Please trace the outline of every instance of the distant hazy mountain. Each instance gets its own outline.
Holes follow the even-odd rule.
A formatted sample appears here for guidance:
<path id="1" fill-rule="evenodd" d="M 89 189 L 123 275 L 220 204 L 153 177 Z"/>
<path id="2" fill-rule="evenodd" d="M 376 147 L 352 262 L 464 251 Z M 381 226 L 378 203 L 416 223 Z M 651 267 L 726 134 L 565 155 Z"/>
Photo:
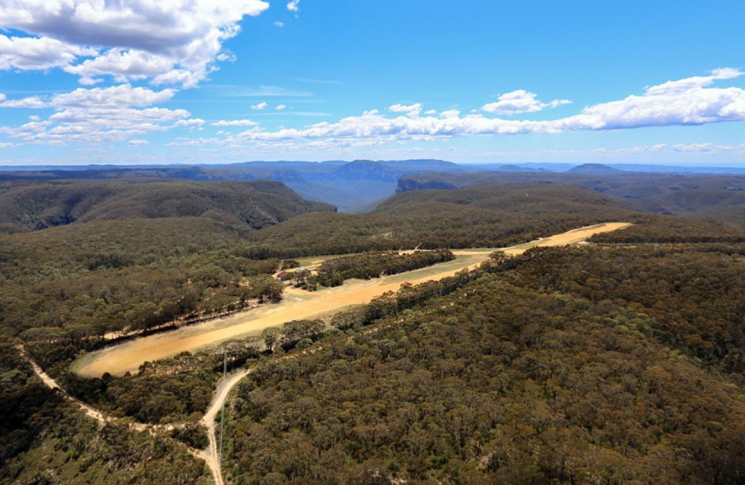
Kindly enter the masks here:
<path id="1" fill-rule="evenodd" d="M 53 167 L 36 168 L 25 171 L 0 171 L 0 180 L 44 179 L 48 180 L 69 179 L 166 178 L 170 178 L 200 181 L 215 180 L 271 180 L 280 181 L 307 199 L 332 204 L 344 212 L 350 212 L 359 207 L 363 207 L 394 194 L 400 177 L 404 175 L 427 172 L 449 173 L 463 171 L 462 167 L 453 163 L 437 160 L 380 161 L 359 160 L 351 162 L 333 161 L 319 163 L 291 161 L 267 162 L 253 162 L 225 165 L 170 166 L 125 167 L 121 166 Z"/>
<path id="2" fill-rule="evenodd" d="M 496 170 L 504 172 L 537 172 L 542 170 L 515 165 L 502 165 Z"/>
<path id="3" fill-rule="evenodd" d="M 629 176 L 633 173 L 654 172 L 660 174 L 730 174 L 745 173 L 745 169 L 727 168 L 663 166 L 658 165 L 604 164 L 529 163 L 513 164 L 488 163 L 484 164 L 457 164 L 441 160 L 423 159 L 421 160 L 385 161 L 358 160 L 350 162 L 340 161 L 310 162 L 301 161 L 253 162 L 213 165 L 88 166 L 0 167 L 0 181 L 35 179 L 49 180 L 72 179 L 167 178 L 199 181 L 216 180 L 275 180 L 283 183 L 306 199 L 335 205 L 341 212 L 361 212 L 374 207 L 375 203 L 402 191 L 425 188 L 438 189 L 450 189 L 482 183 L 482 173 L 489 173 L 487 181 L 499 183 L 532 183 L 558 180 L 553 176 L 562 174 L 578 177 L 593 177 L 616 174 Z M 447 175 L 440 178 L 437 174 Z"/>
<path id="4" fill-rule="evenodd" d="M 569 170 L 568 172 L 578 174 L 611 174 L 621 172 L 621 170 L 606 165 L 594 163 L 589 163 L 580 165 Z"/>

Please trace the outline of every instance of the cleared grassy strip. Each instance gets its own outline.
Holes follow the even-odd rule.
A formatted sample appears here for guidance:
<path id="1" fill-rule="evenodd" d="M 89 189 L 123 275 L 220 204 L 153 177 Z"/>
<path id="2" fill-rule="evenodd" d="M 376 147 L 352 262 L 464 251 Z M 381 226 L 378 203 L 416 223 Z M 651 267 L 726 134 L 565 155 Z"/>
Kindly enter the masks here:
<path id="1" fill-rule="evenodd" d="M 189 327 L 136 339 L 84 356 L 73 364 L 73 369 L 82 376 L 97 377 L 107 372 L 114 375 L 121 375 L 127 372 L 136 372 L 142 363 L 172 356 L 182 352 L 202 349 L 238 337 L 253 335 L 269 327 L 277 326 L 292 320 L 309 319 L 340 310 L 351 305 L 368 303 L 374 298 L 387 291 L 397 291 L 403 283 L 417 284 L 450 276 L 466 268 L 473 268 L 485 260 L 495 249 L 452 251 L 458 256 L 455 260 L 414 271 L 367 281 L 349 280 L 343 286 L 323 289 L 313 293 L 295 289 L 288 289 L 282 302 Z M 607 223 L 578 229 L 518 246 L 502 249 L 506 254 L 517 255 L 532 247 L 541 246 L 561 246 L 581 242 L 596 234 L 613 231 L 630 227 L 629 223 Z"/>

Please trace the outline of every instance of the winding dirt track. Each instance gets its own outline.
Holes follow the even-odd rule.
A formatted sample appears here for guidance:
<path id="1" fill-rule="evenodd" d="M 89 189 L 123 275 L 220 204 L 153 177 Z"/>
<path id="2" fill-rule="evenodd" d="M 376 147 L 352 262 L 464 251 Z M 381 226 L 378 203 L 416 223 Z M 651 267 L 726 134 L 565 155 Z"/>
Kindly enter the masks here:
<path id="1" fill-rule="evenodd" d="M 285 302 L 283 311 L 265 311 L 269 314 L 247 319 L 250 326 L 264 328 L 282 323 L 291 319 L 305 318 L 340 309 L 353 303 L 365 303 L 385 291 L 396 290 L 405 282 L 416 284 L 453 275 L 466 268 L 473 268 L 485 260 L 494 249 L 453 251 L 457 256 L 456 260 L 420 270 L 367 282 L 356 282 L 337 288 L 311 294 L 294 290 L 295 297 Z M 224 485 L 216 432 L 216 420 L 218 413 L 222 410 L 231 391 L 241 380 L 251 373 L 254 369 L 244 369 L 235 372 L 220 380 L 209 408 L 200 421 L 208 430 L 209 444 L 206 450 L 187 449 L 192 455 L 205 461 L 212 474 L 216 485 Z M 507 255 L 518 255 L 533 247 L 560 246 L 579 243 L 596 234 L 623 229 L 632 225 L 627 223 L 607 223 L 570 231 L 566 233 L 520 245 L 502 249 Z M 76 405 L 88 416 L 103 424 L 118 420 L 99 411 L 69 395 L 31 359 L 23 347 L 18 346 L 20 353 L 28 361 L 39 378 L 50 388 L 63 393 L 64 397 Z M 190 350 L 201 347 L 246 333 L 245 324 L 239 322 L 246 315 L 237 315 L 231 318 L 239 321 L 223 329 L 231 336 L 227 337 L 218 331 L 224 326 L 211 322 L 200 326 L 208 327 L 196 334 L 197 344 L 182 350 Z M 96 354 L 96 358 L 88 361 L 79 371 L 84 375 L 98 375 L 103 372 L 122 373 L 132 369 L 121 370 L 122 357 L 114 356 L 113 362 L 121 366 L 116 369 L 107 365 L 112 362 L 111 352 L 133 352 L 129 344 L 124 344 Z M 158 426 L 127 422 L 130 427 L 139 431 L 147 431 L 154 434 L 156 430 L 174 430 L 174 425 Z M 320 349 L 310 350 L 280 358 L 281 360 L 316 352 Z M 177 341 L 182 340 L 181 346 L 194 343 L 182 336 L 176 336 Z M 175 354 L 171 349 L 167 354 L 156 357 L 151 354 L 149 360 Z M 154 336 L 139 339 L 132 343 L 155 340 Z M 144 349 L 154 349 L 153 343 L 146 342 Z M 364 331 L 370 334 L 381 329 L 377 328 Z M 287 306 L 291 310 L 302 310 L 299 314 L 288 311 Z M 178 334 L 180 329 L 167 335 Z M 101 367 L 108 370 L 95 370 Z"/>
<path id="2" fill-rule="evenodd" d="M 30 357 L 23 346 L 19 344 L 17 348 L 22 356 L 31 366 L 34 372 L 47 387 L 58 392 L 67 400 L 76 406 L 88 416 L 102 425 L 109 423 L 119 422 L 136 431 L 149 433 L 156 436 L 158 431 L 168 432 L 184 425 L 151 425 L 133 422 L 110 416 L 94 408 L 70 395 Z M 187 451 L 193 456 L 204 461 L 210 470 L 216 485 L 224 485 L 220 464 L 218 457 L 216 443 L 214 443 L 214 416 L 220 409 L 213 411 L 214 406 L 223 406 L 230 389 L 251 371 L 244 371 L 238 380 L 233 381 L 229 379 L 221 382 L 221 386 L 230 385 L 225 391 L 221 392 L 219 386 L 211 409 L 212 415 L 212 421 L 208 428 L 210 439 L 210 447 L 205 450 L 197 450 L 186 446 Z M 205 420 L 207 415 L 203 419 L 203 424 L 207 425 Z"/>
<path id="3" fill-rule="evenodd" d="M 474 268 L 487 259 L 492 252 L 499 249 L 455 250 L 456 260 L 401 274 L 366 281 L 356 280 L 348 281 L 342 286 L 311 293 L 296 289 L 288 289 L 282 302 L 189 327 L 137 339 L 87 355 L 73 365 L 76 372 L 85 377 L 98 377 L 107 372 L 113 375 L 121 375 L 127 372 L 136 372 L 141 364 L 173 356 L 184 351 L 192 351 L 215 345 L 230 339 L 259 334 L 264 329 L 297 319 L 309 319 L 340 310 L 351 305 L 368 303 L 374 298 L 388 291 L 397 291 L 403 283 L 417 284 L 450 276 L 466 268 Z M 582 228 L 528 243 L 500 249 L 510 255 L 518 255 L 533 247 L 562 246 L 582 242 L 594 235 L 626 228 L 632 224 L 619 222 L 600 224 Z"/>

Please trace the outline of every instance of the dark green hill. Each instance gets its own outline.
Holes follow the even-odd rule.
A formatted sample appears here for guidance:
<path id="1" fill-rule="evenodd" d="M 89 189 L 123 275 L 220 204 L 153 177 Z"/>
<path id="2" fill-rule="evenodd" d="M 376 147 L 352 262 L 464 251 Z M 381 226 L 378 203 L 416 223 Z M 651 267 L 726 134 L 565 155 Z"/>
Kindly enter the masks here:
<path id="1" fill-rule="evenodd" d="M 301 215 L 284 223 L 255 233 L 250 238 L 271 254 L 281 250 L 284 256 L 297 256 L 309 254 L 339 254 L 369 250 L 384 250 L 421 247 L 430 248 L 499 247 L 527 241 L 582 226 L 610 220 L 628 220 L 634 217 L 634 212 L 626 208 L 623 202 L 612 199 L 587 189 L 559 184 L 529 184 L 515 185 L 490 184 L 461 190 L 438 190 L 412 191 L 399 194 L 383 202 L 372 212 L 356 216 L 320 213 Z"/>
<path id="2" fill-rule="evenodd" d="M 235 225 L 245 225 L 257 229 L 276 224 L 302 213 L 314 211 L 334 211 L 333 207 L 326 204 L 307 201 L 281 183 L 269 181 L 233 182 L 197 182 L 175 181 L 156 182 L 145 180 L 118 180 L 114 181 L 86 181 L 20 182 L 8 184 L 0 189 L 0 223 L 24 227 L 33 230 L 79 222 L 141 218 L 205 217 Z"/>
<path id="3" fill-rule="evenodd" d="M 627 206 L 640 211 L 689 217 L 713 219 L 740 228 L 745 228 L 745 177 L 741 175 L 715 175 L 660 173 L 638 173 L 619 171 L 576 171 L 560 173 L 516 173 L 494 172 L 466 173 L 432 173 L 407 175 L 400 178 L 397 193 L 431 189 L 461 189 L 489 183 L 512 184 L 533 183 L 552 184 L 556 183 L 586 188 L 624 202 Z"/>

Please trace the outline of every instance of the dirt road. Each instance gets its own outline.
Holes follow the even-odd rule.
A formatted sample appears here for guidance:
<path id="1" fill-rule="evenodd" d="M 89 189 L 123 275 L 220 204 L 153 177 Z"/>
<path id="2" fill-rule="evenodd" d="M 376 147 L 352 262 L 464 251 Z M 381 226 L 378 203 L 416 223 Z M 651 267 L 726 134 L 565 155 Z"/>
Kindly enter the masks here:
<path id="1" fill-rule="evenodd" d="M 287 289 L 283 302 L 193 326 L 137 339 L 87 355 L 73 364 L 73 369 L 82 376 L 98 377 L 107 372 L 116 375 L 137 371 L 142 363 L 170 357 L 184 351 L 191 351 L 212 346 L 233 338 L 239 338 L 260 333 L 263 329 L 294 320 L 312 318 L 340 310 L 351 305 L 368 303 L 374 298 L 387 291 L 397 291 L 403 283 L 417 284 L 450 276 L 466 268 L 474 268 L 483 262 L 495 249 L 455 250 L 456 260 L 401 274 L 366 281 L 352 280 L 339 287 L 325 289 L 311 293 L 296 289 Z M 530 248 L 540 246 L 562 246 L 581 242 L 596 234 L 627 228 L 629 223 L 606 223 L 583 228 L 524 244 L 500 249 L 509 255 L 518 255 Z"/>

